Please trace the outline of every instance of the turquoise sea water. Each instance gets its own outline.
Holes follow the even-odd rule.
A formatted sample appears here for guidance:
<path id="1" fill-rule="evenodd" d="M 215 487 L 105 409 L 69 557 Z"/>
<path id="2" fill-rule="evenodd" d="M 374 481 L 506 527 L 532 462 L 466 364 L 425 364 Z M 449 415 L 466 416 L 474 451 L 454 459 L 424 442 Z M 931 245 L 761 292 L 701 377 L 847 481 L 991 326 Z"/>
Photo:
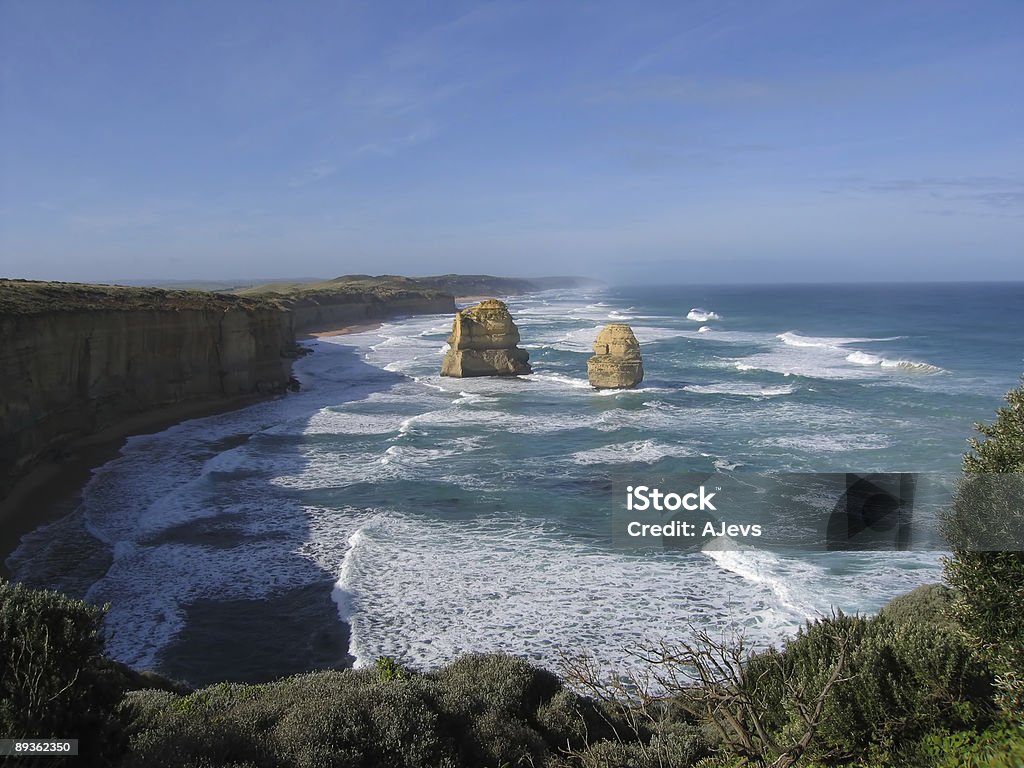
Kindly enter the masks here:
<path id="1" fill-rule="evenodd" d="M 376 331 L 321 340 L 296 365 L 302 393 L 129 440 L 122 456 L 96 472 L 78 511 L 27 538 L 7 563 L 25 581 L 56 586 L 112 605 L 107 624 L 109 651 L 127 663 L 163 669 L 195 681 L 228 677 L 251 679 L 343 662 L 347 651 L 358 665 L 387 654 L 419 667 L 437 666 L 463 652 L 503 650 L 556 667 L 560 649 L 588 650 L 612 666 L 624 664 L 623 648 L 634 641 L 684 635 L 691 624 L 743 631 L 757 643 L 775 643 L 806 620 L 833 610 L 873 611 L 895 594 L 941 577 L 938 552 L 841 553 L 795 556 L 745 551 L 632 555 L 611 548 L 610 477 L 631 471 L 678 472 L 956 471 L 975 421 L 989 420 L 1024 368 L 1024 285 L 669 287 L 543 293 L 509 300 L 536 373 L 519 379 L 443 379 L 437 375 L 452 318 L 434 315 L 389 322 Z M 629 322 L 642 345 L 647 376 L 637 390 L 596 392 L 586 382 L 586 362 L 596 331 L 608 322 Z"/>

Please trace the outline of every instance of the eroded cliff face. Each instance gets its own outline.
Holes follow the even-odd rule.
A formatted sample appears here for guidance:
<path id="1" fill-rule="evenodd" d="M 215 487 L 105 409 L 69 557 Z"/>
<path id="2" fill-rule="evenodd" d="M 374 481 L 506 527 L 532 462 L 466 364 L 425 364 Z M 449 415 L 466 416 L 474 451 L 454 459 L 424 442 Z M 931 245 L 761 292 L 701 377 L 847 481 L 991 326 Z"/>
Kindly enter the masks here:
<path id="1" fill-rule="evenodd" d="M 271 303 L 218 300 L 189 302 L 147 297 L 150 308 L 127 300 L 121 309 L 79 302 L 80 309 L 66 310 L 75 303 L 57 299 L 50 306 L 23 311 L 0 304 L 0 499 L 18 476 L 34 464 L 54 454 L 71 441 L 108 428 L 122 419 L 161 406 L 189 401 L 285 391 L 289 383 L 291 358 L 296 356 L 291 314 Z"/>
<path id="2" fill-rule="evenodd" d="M 375 321 L 404 315 L 447 314 L 455 311 L 454 297 L 446 294 L 433 295 L 421 292 L 409 292 L 381 297 L 372 293 L 350 293 L 302 295 L 283 301 L 294 315 L 294 324 L 296 332 L 333 329 L 349 324 Z"/>

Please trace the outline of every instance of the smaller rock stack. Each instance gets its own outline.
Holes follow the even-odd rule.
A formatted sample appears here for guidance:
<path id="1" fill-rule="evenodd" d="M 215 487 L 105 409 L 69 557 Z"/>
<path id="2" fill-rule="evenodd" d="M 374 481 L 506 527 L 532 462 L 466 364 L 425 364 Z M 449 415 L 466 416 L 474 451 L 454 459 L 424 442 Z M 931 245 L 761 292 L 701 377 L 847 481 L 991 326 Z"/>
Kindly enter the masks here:
<path id="1" fill-rule="evenodd" d="M 450 349 L 445 353 L 440 375 L 454 377 L 493 376 L 530 374 L 532 370 L 528 362 L 529 353 L 517 346 L 520 336 L 506 305 L 499 300 L 489 299 L 464 309 L 455 315 L 452 332 L 448 340 Z"/>
<path id="2" fill-rule="evenodd" d="M 594 345 L 595 355 L 588 360 L 588 378 L 592 386 L 599 389 L 633 388 L 642 381 L 644 374 L 639 343 L 629 325 L 623 324 L 609 324 L 597 336 Z"/>

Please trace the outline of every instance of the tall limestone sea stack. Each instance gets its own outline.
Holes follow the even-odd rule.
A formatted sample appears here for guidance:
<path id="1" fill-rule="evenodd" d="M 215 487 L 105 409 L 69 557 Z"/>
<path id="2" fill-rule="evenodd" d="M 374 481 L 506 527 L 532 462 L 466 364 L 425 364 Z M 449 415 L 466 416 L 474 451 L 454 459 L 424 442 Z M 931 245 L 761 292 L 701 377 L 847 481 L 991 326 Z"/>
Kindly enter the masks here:
<path id="1" fill-rule="evenodd" d="M 595 355 L 588 360 L 588 376 L 591 386 L 600 389 L 633 388 L 642 381 L 644 374 L 639 344 L 630 326 L 625 324 L 609 324 L 598 335 L 594 344 Z"/>
<path id="2" fill-rule="evenodd" d="M 459 311 L 455 316 L 452 332 L 448 340 L 450 349 L 445 353 L 440 375 L 454 377 L 493 376 L 530 374 L 532 370 L 528 362 L 529 353 L 517 346 L 520 336 L 506 305 L 499 300 L 489 299 Z"/>

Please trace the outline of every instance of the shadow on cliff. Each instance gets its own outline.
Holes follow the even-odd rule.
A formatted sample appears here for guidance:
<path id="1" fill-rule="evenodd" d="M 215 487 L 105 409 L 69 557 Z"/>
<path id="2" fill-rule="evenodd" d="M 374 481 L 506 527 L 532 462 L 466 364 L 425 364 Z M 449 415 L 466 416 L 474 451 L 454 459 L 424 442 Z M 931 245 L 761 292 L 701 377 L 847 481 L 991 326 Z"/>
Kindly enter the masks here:
<path id="1" fill-rule="evenodd" d="M 242 592 L 266 590 L 263 597 L 248 599 L 204 597 L 183 603 L 184 627 L 158 657 L 159 672 L 199 685 L 220 681 L 260 682 L 311 670 L 351 666 L 348 626 L 340 621 L 332 593 L 345 552 L 321 554 L 316 562 L 307 550 L 312 538 L 309 492 L 272 481 L 278 472 L 298 478 L 310 467 L 310 452 L 318 436 L 305 434 L 302 428 L 326 408 L 362 399 L 390 388 L 407 377 L 365 363 L 354 346 L 321 341 L 312 343 L 315 365 L 296 365 L 303 390 L 259 407 L 268 407 L 266 422 L 278 418 L 268 429 L 222 438 L 220 448 L 226 451 L 238 446 L 249 451 L 257 466 L 223 473 L 216 480 L 226 496 L 238 495 L 242 502 L 219 505 L 216 516 L 190 521 L 162 530 L 159 536 L 143 543 L 148 546 L 181 545 L 224 568 L 239 567 L 238 578 Z M 259 467 L 261 456 L 273 457 L 281 466 Z"/>

